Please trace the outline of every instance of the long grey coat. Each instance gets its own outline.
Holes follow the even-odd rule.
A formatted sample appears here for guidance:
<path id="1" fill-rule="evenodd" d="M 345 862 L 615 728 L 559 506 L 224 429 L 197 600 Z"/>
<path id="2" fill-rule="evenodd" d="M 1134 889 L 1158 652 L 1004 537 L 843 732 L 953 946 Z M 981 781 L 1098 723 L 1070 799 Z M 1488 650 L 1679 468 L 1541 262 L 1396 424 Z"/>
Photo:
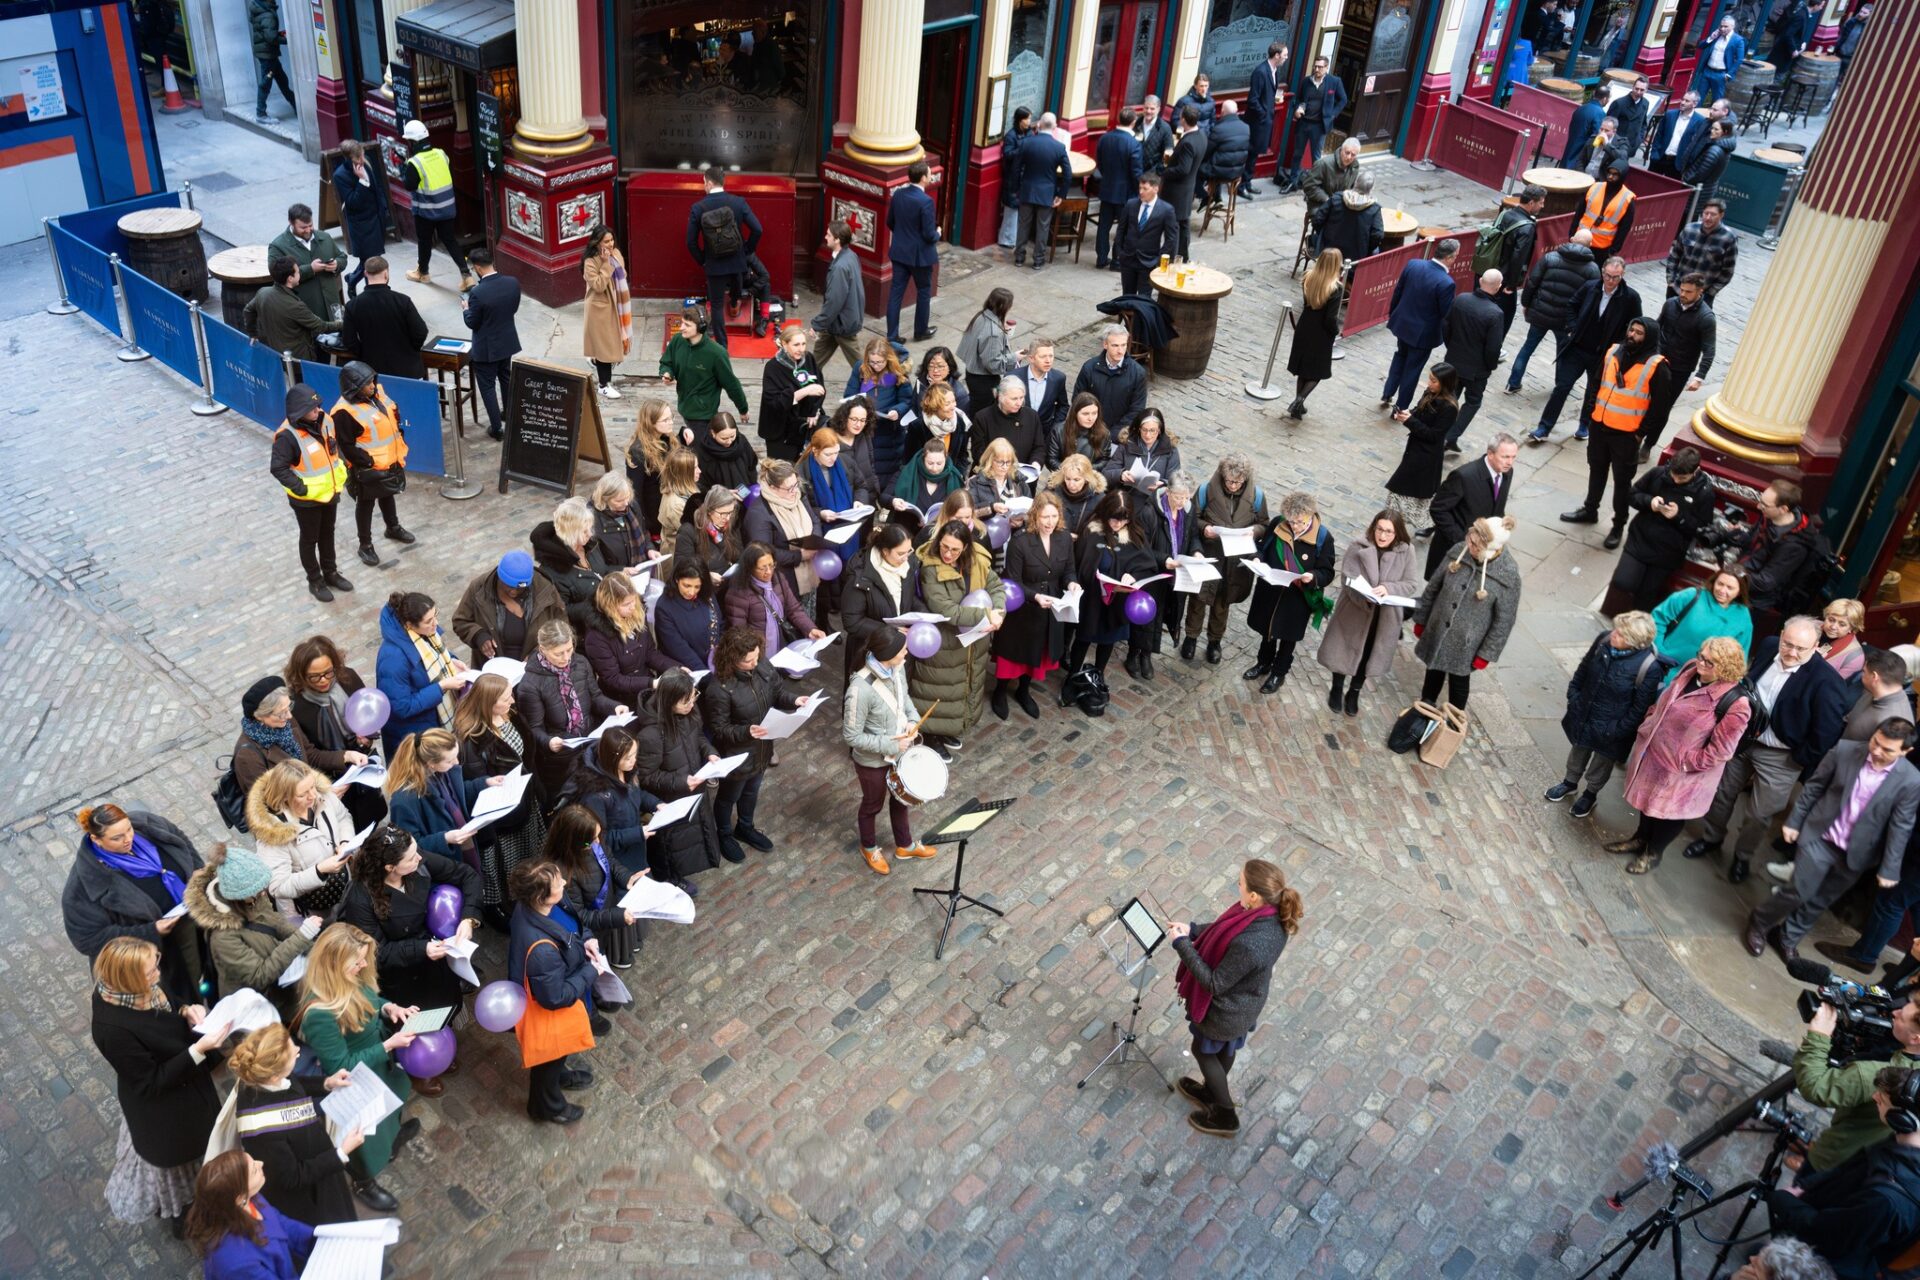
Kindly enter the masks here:
<path id="1" fill-rule="evenodd" d="M 1175 938 L 1173 946 L 1183 964 L 1212 995 L 1206 1017 L 1197 1024 L 1200 1034 L 1213 1040 L 1230 1041 L 1250 1032 L 1269 997 L 1272 970 L 1287 942 L 1287 936 L 1276 915 L 1254 920 L 1232 940 L 1217 966 L 1209 967 L 1200 957 L 1195 941 L 1212 925 L 1193 924 L 1191 937 Z"/>
<path id="2" fill-rule="evenodd" d="M 1402 606 L 1380 605 L 1344 585 L 1352 578 L 1360 575 L 1375 586 L 1384 586 L 1390 595 L 1413 597 L 1424 585 L 1418 575 L 1415 552 L 1411 544 L 1403 544 L 1381 551 L 1368 535 L 1350 543 L 1341 560 L 1339 593 L 1333 610 L 1325 624 L 1317 660 L 1331 671 L 1347 676 L 1378 677 L 1390 671 L 1405 612 Z M 1375 638 L 1364 672 L 1359 667 L 1370 629 Z"/>
<path id="3" fill-rule="evenodd" d="M 1482 582 L 1481 565 L 1469 555 L 1454 568 L 1457 544 L 1430 578 L 1411 619 L 1425 629 L 1415 648 L 1415 654 L 1428 668 L 1452 675 L 1471 675 L 1476 657 L 1490 664 L 1500 657 L 1516 620 L 1521 594 L 1520 570 L 1512 554 L 1503 552 L 1485 565 L 1486 600 L 1475 599 Z"/>

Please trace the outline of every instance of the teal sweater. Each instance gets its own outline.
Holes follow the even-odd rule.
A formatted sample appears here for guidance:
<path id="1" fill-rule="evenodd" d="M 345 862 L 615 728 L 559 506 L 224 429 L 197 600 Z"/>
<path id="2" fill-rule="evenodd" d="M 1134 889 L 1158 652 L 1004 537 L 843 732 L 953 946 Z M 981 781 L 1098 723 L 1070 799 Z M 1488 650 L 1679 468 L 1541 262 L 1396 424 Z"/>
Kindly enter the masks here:
<path id="1" fill-rule="evenodd" d="M 668 345 L 660 361 L 659 372 L 674 379 L 679 409 L 684 419 L 695 422 L 710 419 L 717 412 L 723 391 L 733 402 L 742 416 L 748 412 L 746 393 L 734 372 L 727 350 L 711 339 L 704 339 L 697 344 L 690 343 L 683 335 L 676 335 Z"/>
<path id="2" fill-rule="evenodd" d="M 1736 602 L 1722 607 L 1705 588 L 1682 588 L 1655 607 L 1652 615 L 1656 625 L 1655 649 L 1676 664 L 1665 678 L 1670 682 L 1684 663 L 1696 657 L 1703 642 L 1710 638 L 1724 636 L 1734 638 L 1746 653 L 1751 654 L 1753 634 L 1752 618 L 1748 606 Z"/>

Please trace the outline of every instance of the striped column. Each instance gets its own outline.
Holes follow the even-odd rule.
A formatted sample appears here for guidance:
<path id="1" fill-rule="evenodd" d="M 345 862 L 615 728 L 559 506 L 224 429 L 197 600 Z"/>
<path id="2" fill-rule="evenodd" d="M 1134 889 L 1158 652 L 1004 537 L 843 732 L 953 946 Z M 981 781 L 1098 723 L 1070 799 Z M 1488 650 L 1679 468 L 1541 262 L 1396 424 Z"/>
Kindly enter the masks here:
<path id="1" fill-rule="evenodd" d="M 853 158 L 880 166 L 907 165 L 924 157 L 916 122 L 925 5 L 915 0 L 865 0 L 862 6 L 855 122 L 844 151 Z"/>
<path id="2" fill-rule="evenodd" d="M 1920 3 L 1878 8 L 1817 143 L 1801 190 L 1722 385 L 1695 418 L 1692 428 L 1701 440 L 1752 462 L 1791 467 L 1842 344 L 1861 340 L 1853 331 L 1855 313 L 1871 288 L 1890 231 L 1915 191 L 1920 171 L 1913 158 L 1913 141 L 1920 136 L 1920 94 L 1913 93 L 1912 68 L 1920 65 Z"/>

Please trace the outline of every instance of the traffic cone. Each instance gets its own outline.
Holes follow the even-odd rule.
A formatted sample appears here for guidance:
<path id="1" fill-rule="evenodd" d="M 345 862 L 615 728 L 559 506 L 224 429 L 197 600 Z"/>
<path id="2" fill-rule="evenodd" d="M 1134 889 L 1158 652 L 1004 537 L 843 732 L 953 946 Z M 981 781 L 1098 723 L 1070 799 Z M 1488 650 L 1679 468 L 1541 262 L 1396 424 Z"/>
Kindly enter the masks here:
<path id="1" fill-rule="evenodd" d="M 160 111 L 169 114 L 182 113 L 190 110 L 180 91 L 176 77 L 170 63 L 170 57 L 163 54 L 161 61 L 164 95 L 164 101 Z"/>

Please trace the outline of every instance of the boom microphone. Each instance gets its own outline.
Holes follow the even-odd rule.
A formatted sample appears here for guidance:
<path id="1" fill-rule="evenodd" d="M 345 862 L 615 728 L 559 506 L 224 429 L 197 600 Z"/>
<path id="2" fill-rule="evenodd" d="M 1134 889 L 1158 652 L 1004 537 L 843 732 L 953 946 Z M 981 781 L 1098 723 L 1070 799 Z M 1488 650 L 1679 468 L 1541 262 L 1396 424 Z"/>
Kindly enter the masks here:
<path id="1" fill-rule="evenodd" d="M 1824 986 L 1833 976 L 1833 972 L 1829 966 L 1797 957 L 1786 961 L 1786 968 L 1790 976 L 1797 981 L 1814 986 Z"/>

